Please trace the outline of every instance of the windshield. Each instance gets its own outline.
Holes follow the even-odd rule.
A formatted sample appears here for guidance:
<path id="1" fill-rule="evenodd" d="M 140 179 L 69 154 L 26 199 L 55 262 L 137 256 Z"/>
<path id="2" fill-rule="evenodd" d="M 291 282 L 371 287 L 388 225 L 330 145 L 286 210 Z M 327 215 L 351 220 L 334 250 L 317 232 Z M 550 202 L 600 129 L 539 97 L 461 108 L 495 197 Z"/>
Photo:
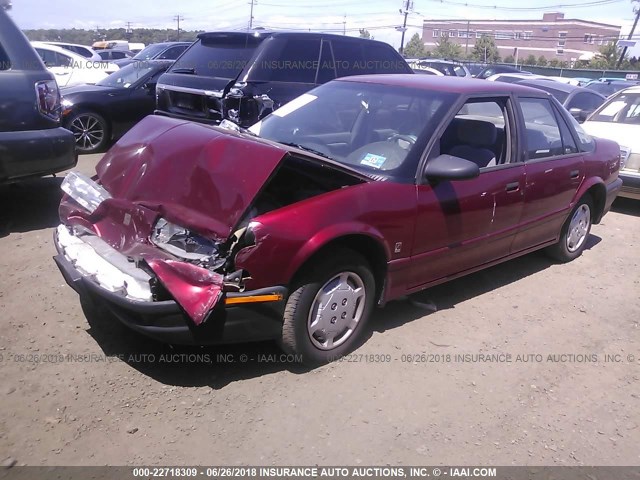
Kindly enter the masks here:
<path id="1" fill-rule="evenodd" d="M 640 93 L 626 93 L 622 92 L 605 103 L 590 117 L 589 121 L 638 124 L 640 124 Z"/>
<path id="2" fill-rule="evenodd" d="M 250 35 L 239 35 L 225 36 L 221 35 L 209 37 L 205 36 L 190 47 L 176 62 L 170 71 L 178 73 L 188 73 L 203 76 L 231 79 L 236 78 L 244 68 L 253 55 L 256 48 L 263 38 Z"/>
<path id="3" fill-rule="evenodd" d="M 167 48 L 167 45 L 154 44 L 146 47 L 133 57 L 134 59 L 139 60 L 148 60 L 154 58 Z"/>
<path id="4" fill-rule="evenodd" d="M 420 139 L 429 137 L 457 96 L 456 94 L 376 84 L 334 81 L 319 87 L 293 100 L 250 128 L 254 134 L 283 144 L 292 145 L 312 151 L 367 174 L 392 176 L 407 179 L 414 178 L 420 154 L 426 145 Z"/>
<path id="5" fill-rule="evenodd" d="M 135 63 L 126 66 L 120 69 L 101 80 L 97 82 L 97 85 L 104 86 L 122 88 L 129 88 L 140 79 L 144 77 L 155 68 L 152 66 L 145 66 L 139 63 Z"/>
<path id="6" fill-rule="evenodd" d="M 629 87 L 630 85 L 611 83 L 611 84 L 603 82 L 595 82 L 587 85 L 584 87 L 606 96 L 610 96 L 618 91 Z"/>

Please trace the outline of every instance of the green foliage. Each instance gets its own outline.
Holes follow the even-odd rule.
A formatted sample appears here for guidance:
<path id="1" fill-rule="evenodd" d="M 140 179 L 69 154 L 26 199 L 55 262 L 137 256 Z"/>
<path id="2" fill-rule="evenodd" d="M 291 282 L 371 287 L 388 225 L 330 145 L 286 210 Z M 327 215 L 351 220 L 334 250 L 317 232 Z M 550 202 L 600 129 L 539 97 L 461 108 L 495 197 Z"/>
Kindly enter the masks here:
<path id="1" fill-rule="evenodd" d="M 515 59 L 513 55 L 509 55 L 503 59 L 503 63 L 511 64 L 515 64 Z"/>
<path id="2" fill-rule="evenodd" d="M 488 35 L 482 35 L 481 38 L 476 40 L 472 53 L 473 59 L 484 62 L 486 57 L 486 62 L 493 63 L 498 62 L 500 59 L 499 51 L 495 43 L 494 38 Z"/>
<path id="3" fill-rule="evenodd" d="M 616 68 L 618 57 L 619 59 L 619 52 L 617 47 L 614 42 L 608 42 L 608 43 L 600 47 L 598 52 L 595 56 L 589 63 L 589 68 L 602 69 L 611 69 Z"/>
<path id="4" fill-rule="evenodd" d="M 359 37 L 373 40 L 374 38 L 367 29 L 361 28 L 363 29 L 359 29 Z"/>
<path id="5" fill-rule="evenodd" d="M 437 43 L 436 47 L 433 52 L 434 56 L 440 58 L 444 58 L 455 59 L 460 57 L 462 53 L 460 45 L 454 43 L 449 39 L 449 35 L 445 32 L 440 38 Z"/>
<path id="6" fill-rule="evenodd" d="M 410 58 L 419 58 L 425 56 L 425 51 L 424 44 L 420 37 L 419 33 L 415 33 L 411 38 L 404 48 L 403 53 L 405 57 Z"/>
<path id="7" fill-rule="evenodd" d="M 538 57 L 537 61 L 537 65 L 540 66 L 546 66 L 548 63 L 547 58 L 542 55 Z"/>
<path id="8" fill-rule="evenodd" d="M 552 58 L 548 63 L 549 66 L 555 68 L 559 66 L 560 62 L 560 60 L 556 58 Z"/>
<path id="9" fill-rule="evenodd" d="M 131 42 L 148 44 L 167 41 L 173 41 L 177 40 L 177 30 L 173 29 L 133 29 L 132 33 L 127 35 L 125 28 L 102 29 L 97 30 L 74 29 L 47 29 L 25 30 L 24 32 L 28 39 L 34 41 L 57 41 L 81 44 L 91 46 L 95 41 L 106 40 L 128 40 Z M 186 31 L 180 30 L 180 41 L 195 41 L 197 34 L 202 31 Z"/>
<path id="10" fill-rule="evenodd" d="M 524 66 L 525 65 L 535 66 L 537 61 L 535 55 L 531 54 L 526 57 L 526 58 L 523 62 Z"/>

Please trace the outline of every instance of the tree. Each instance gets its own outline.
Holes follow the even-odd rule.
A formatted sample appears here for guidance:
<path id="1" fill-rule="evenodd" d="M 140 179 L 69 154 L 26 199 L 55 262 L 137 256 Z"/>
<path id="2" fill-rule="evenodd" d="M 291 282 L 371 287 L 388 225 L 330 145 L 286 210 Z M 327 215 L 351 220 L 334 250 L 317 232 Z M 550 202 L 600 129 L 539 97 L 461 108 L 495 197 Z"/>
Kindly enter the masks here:
<path id="1" fill-rule="evenodd" d="M 411 38 L 404 48 L 403 53 L 405 57 L 410 58 L 420 58 L 425 56 L 425 51 L 424 44 L 420 37 L 419 33 L 415 33 Z"/>
<path id="2" fill-rule="evenodd" d="M 515 64 L 515 59 L 513 55 L 509 55 L 503 59 L 503 63 L 510 64 Z"/>
<path id="3" fill-rule="evenodd" d="M 448 33 L 444 33 L 439 39 L 433 52 L 434 56 L 441 58 L 458 58 L 461 54 L 461 49 L 460 45 L 452 42 L 449 38 Z"/>
<path id="4" fill-rule="evenodd" d="M 595 56 L 589 63 L 590 68 L 603 69 L 616 68 L 616 64 L 618 59 L 619 54 L 617 46 L 614 42 L 608 42 L 608 43 L 600 47 L 598 52 Z"/>
<path id="5" fill-rule="evenodd" d="M 540 55 L 537 60 L 537 65 L 540 66 L 546 66 L 548 63 L 547 58 L 542 55 Z"/>
<path id="6" fill-rule="evenodd" d="M 359 29 L 359 37 L 373 40 L 374 38 L 367 29 L 361 28 L 363 29 Z"/>
<path id="7" fill-rule="evenodd" d="M 531 66 L 535 66 L 537 61 L 535 56 L 532 54 L 530 54 L 523 62 L 523 64 Z"/>
<path id="8" fill-rule="evenodd" d="M 552 58 L 549 62 L 549 66 L 555 68 L 557 68 L 560 62 L 559 59 L 555 58 Z"/>
<path id="9" fill-rule="evenodd" d="M 475 60 L 492 63 L 498 62 L 500 58 L 499 52 L 494 40 L 495 39 L 488 35 L 482 35 L 480 39 L 477 40 L 472 51 L 472 55 Z"/>

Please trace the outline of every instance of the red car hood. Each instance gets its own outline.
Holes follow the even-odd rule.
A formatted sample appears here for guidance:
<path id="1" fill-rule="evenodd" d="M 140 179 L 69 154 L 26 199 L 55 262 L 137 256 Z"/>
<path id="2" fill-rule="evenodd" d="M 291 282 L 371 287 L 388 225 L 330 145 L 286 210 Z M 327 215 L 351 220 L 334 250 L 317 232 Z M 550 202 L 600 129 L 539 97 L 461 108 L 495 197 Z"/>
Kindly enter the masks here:
<path id="1" fill-rule="evenodd" d="M 287 150 L 243 135 L 227 132 L 200 124 L 157 116 L 148 116 L 123 137 L 103 158 L 95 168 L 101 183 L 116 200 L 133 203 L 155 211 L 169 220 L 219 240 L 226 240 L 254 199 L 286 154 Z"/>

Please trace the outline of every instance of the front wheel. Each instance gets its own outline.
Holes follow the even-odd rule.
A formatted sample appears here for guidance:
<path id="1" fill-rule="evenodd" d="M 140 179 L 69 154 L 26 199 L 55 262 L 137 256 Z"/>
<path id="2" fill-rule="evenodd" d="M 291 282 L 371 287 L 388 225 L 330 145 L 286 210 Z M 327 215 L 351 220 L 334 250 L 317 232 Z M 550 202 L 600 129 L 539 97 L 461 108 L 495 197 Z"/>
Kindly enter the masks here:
<path id="1" fill-rule="evenodd" d="M 592 223 L 593 207 L 593 201 L 589 195 L 584 195 L 578 202 L 570 214 L 562 228 L 558 243 L 548 248 L 547 253 L 553 258 L 561 262 L 568 262 L 580 256 L 586 245 Z"/>
<path id="2" fill-rule="evenodd" d="M 373 308 L 375 293 L 375 281 L 368 262 L 358 253 L 348 250 L 341 250 L 324 256 L 321 262 L 316 262 L 305 268 L 288 300 L 285 309 L 281 345 L 285 351 L 301 356 L 304 364 L 317 365 L 330 362 L 342 356 L 355 348 Z"/>

